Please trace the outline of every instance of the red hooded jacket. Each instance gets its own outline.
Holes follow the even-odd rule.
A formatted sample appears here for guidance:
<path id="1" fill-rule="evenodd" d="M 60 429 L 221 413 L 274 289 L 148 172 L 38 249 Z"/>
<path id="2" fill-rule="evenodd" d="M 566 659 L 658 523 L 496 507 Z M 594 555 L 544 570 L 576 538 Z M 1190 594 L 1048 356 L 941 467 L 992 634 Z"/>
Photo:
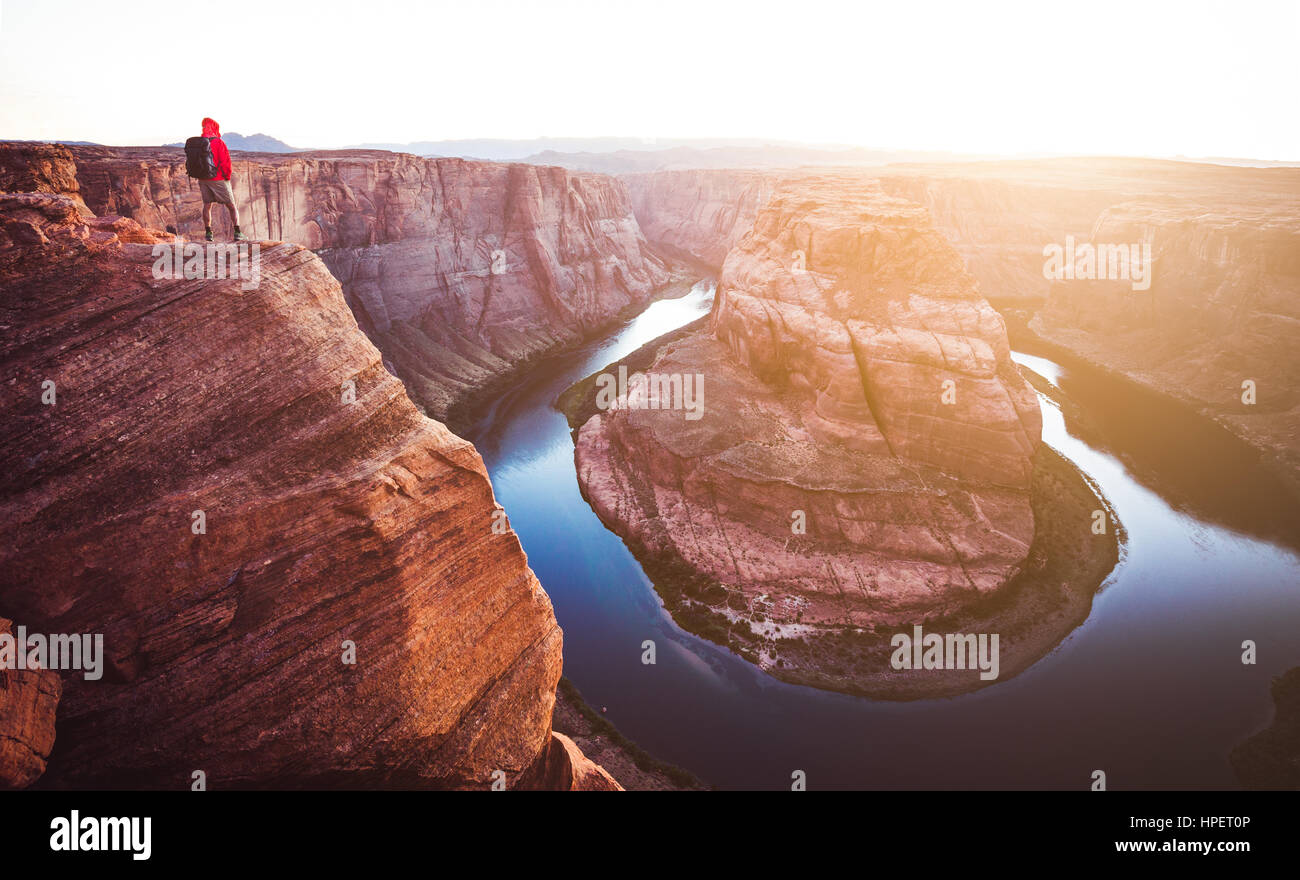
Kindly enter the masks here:
<path id="1" fill-rule="evenodd" d="M 212 180 L 230 180 L 232 171 L 230 155 L 227 147 L 221 137 L 218 123 L 210 118 L 203 118 L 202 123 L 202 136 L 212 138 L 211 145 L 213 156 L 218 169 L 218 175 Z"/>

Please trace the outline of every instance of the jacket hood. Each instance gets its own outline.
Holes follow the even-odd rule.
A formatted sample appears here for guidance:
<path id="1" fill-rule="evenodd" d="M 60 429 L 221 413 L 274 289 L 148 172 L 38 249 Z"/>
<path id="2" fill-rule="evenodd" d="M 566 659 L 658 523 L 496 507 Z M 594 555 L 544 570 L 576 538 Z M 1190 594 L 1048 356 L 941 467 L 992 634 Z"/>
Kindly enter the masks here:
<path id="1" fill-rule="evenodd" d="M 204 118 L 202 121 L 202 136 L 207 137 L 220 137 L 220 131 L 218 123 L 214 120 L 210 118 Z"/>

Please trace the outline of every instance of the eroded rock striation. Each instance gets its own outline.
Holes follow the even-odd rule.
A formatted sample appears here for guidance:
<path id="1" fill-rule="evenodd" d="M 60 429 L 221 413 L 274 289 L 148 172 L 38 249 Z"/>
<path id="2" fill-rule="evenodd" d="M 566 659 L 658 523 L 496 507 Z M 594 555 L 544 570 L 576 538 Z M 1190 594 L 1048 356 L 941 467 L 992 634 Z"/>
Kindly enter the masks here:
<path id="1" fill-rule="evenodd" d="M 664 345 L 648 374 L 703 378 L 704 416 L 691 421 L 682 408 L 648 408 L 646 394 L 593 416 L 579 431 L 576 452 L 580 482 L 604 521 L 653 556 L 674 558 L 744 597 L 748 612 L 779 623 L 891 624 L 949 612 L 1007 583 L 1025 559 L 1035 530 L 1028 489 L 1041 426 L 1036 397 L 1010 360 L 1004 324 L 979 293 L 956 252 L 931 225 L 923 207 L 887 195 L 859 175 L 826 175 L 783 185 L 758 211 L 755 224 L 725 258 L 709 328 Z"/>
<path id="2" fill-rule="evenodd" d="M 359 322 L 414 397 L 433 416 L 442 420 L 478 391 L 538 355 L 577 342 L 645 303 L 670 278 L 667 266 L 645 246 L 624 185 L 615 178 L 543 166 L 426 158 L 369 149 L 278 154 L 235 154 L 233 185 L 244 231 L 252 237 L 292 242 L 316 251 L 339 282 Z M 185 174 L 182 154 L 175 149 L 75 147 L 76 176 L 88 206 L 98 214 L 116 214 L 196 239 L 202 234 L 199 190 Z M 218 207 L 214 226 L 224 234 L 226 217 Z"/>
<path id="3" fill-rule="evenodd" d="M 12 668 L 0 668 L 0 790 L 25 788 L 38 779 L 45 769 L 47 759 L 55 740 L 56 710 L 63 689 L 59 673 L 47 669 L 19 668 L 15 656 Z M 12 638 L 16 635 L 11 621 L 0 617 L 0 636 Z"/>
<path id="4" fill-rule="evenodd" d="M 5 428 L 0 438 L 0 612 L 39 632 L 103 634 L 105 673 L 99 681 L 64 672 L 57 736 L 42 786 L 188 788 L 196 770 L 205 773 L 209 787 L 376 786 L 486 787 L 497 769 L 512 779 L 540 778 L 536 766 L 566 744 L 551 737 L 551 713 L 561 669 L 562 632 L 513 532 L 492 530 L 496 502 L 482 461 L 473 446 L 419 412 L 358 327 L 337 281 L 312 251 L 291 243 L 262 242 L 260 282 L 155 277 L 153 245 L 172 237 L 122 217 L 91 215 L 71 188 L 76 179 L 67 150 L 41 148 L 32 154 L 53 167 L 3 179 L 48 181 L 40 191 L 0 193 L 0 312 Z M 594 776 L 572 760 L 571 782 Z"/>

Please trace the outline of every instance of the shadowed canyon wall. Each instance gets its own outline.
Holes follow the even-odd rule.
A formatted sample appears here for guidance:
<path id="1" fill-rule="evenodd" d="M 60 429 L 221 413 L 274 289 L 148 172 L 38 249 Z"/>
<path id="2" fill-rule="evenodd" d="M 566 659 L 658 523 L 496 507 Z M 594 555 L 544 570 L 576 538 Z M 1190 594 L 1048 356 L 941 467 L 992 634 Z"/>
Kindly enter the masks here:
<path id="1" fill-rule="evenodd" d="M 84 210 L 70 153 L 63 147 L 2 145 L 0 160 L 0 275 L 5 429 L 0 439 L 0 613 L 37 633 L 102 633 L 105 659 L 102 679 L 64 672 L 55 741 L 41 785 L 189 788 L 194 771 L 204 771 L 210 787 L 377 786 L 486 787 L 498 769 L 514 784 L 616 786 L 550 729 L 561 666 L 562 632 L 513 532 L 491 529 L 497 508 L 485 468 L 473 446 L 419 413 L 359 328 L 336 280 L 317 256 L 301 245 L 268 242 L 261 248 L 261 281 L 156 278 L 153 245 L 172 237 L 121 217 L 97 217 Z M 31 756 L 0 751 L 0 778 L 11 785 L 30 782 L 54 705 L 6 686 L 0 689 L 0 724 L 20 730 Z"/>
<path id="2" fill-rule="evenodd" d="M 686 257 L 716 270 L 720 268 L 729 251 L 752 227 L 759 210 L 772 195 L 783 175 L 768 172 L 733 170 L 683 170 L 624 175 L 635 215 L 646 238 L 663 252 Z"/>

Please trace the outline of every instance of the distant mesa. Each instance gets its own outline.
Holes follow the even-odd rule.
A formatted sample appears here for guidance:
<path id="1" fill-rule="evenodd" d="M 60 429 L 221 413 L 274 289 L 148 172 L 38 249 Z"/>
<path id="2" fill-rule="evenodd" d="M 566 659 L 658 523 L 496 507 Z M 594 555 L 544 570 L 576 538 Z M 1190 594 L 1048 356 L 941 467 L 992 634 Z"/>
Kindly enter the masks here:
<path id="1" fill-rule="evenodd" d="M 228 148 L 233 151 L 275 153 L 285 153 L 303 152 L 308 149 L 293 147 L 278 139 L 269 135 L 261 133 L 245 136 L 236 132 L 223 132 L 222 137 Z M 183 148 L 184 142 L 177 142 L 163 145 L 167 147 Z"/>

